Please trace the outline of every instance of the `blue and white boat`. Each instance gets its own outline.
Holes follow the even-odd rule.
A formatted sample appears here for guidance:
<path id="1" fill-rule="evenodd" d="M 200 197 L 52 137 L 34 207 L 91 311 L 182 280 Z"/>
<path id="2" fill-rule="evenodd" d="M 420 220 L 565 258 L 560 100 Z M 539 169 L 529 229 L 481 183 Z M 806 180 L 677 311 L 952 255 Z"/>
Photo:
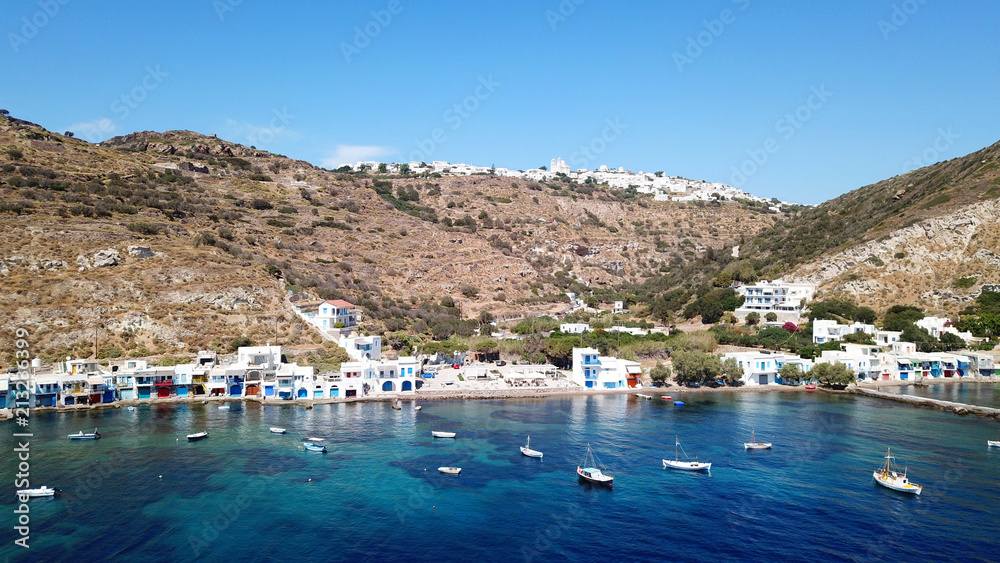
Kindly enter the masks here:
<path id="1" fill-rule="evenodd" d="M 583 482 L 610 487 L 614 486 L 613 485 L 614 476 L 606 475 L 600 469 L 596 467 L 600 463 L 593 453 L 589 443 L 587 445 L 587 454 L 582 467 L 578 465 L 577 472 L 579 477 Z"/>
<path id="2" fill-rule="evenodd" d="M 99 439 L 100 435 L 95 427 L 95 431 L 92 433 L 84 433 L 82 430 L 77 433 L 68 435 L 69 440 L 90 440 Z"/>
<path id="3" fill-rule="evenodd" d="M 325 445 L 308 442 L 304 442 L 303 446 L 306 451 L 318 452 L 323 453 L 327 453 L 327 449 Z"/>

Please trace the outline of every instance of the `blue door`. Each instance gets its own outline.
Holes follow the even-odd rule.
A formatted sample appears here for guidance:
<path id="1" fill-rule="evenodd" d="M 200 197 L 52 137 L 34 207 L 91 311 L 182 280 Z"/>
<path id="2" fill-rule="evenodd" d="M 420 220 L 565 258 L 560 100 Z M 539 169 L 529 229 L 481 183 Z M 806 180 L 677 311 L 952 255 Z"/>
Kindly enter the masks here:
<path id="1" fill-rule="evenodd" d="M 382 388 L 383 391 L 393 391 L 394 389 L 393 383 L 391 381 L 387 381 L 383 383 Z"/>
<path id="2" fill-rule="evenodd" d="M 307 390 L 304 388 L 300 388 L 298 391 L 298 397 L 301 398 L 306 398 L 308 394 Z"/>
<path id="3" fill-rule="evenodd" d="M 412 383 L 409 381 L 404 381 L 402 384 L 402 391 L 411 391 L 412 389 Z"/>
<path id="4" fill-rule="evenodd" d="M 240 396 L 242 391 L 242 387 L 239 384 L 235 384 L 230 387 L 230 396 Z"/>
<path id="5" fill-rule="evenodd" d="M 330 390 L 330 397 L 339 397 L 339 388 L 335 387 Z"/>

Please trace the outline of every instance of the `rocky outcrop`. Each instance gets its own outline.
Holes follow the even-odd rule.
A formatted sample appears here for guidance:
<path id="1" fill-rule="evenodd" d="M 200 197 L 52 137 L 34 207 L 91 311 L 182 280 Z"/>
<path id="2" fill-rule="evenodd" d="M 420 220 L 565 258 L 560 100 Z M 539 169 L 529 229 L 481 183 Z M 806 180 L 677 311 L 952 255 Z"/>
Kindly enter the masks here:
<path id="1" fill-rule="evenodd" d="M 154 256 L 153 251 L 149 247 L 133 245 L 128 247 L 128 254 L 133 257 L 142 258 L 149 258 Z"/>
<path id="2" fill-rule="evenodd" d="M 111 249 L 100 250 L 94 254 L 91 260 L 91 264 L 93 268 L 117 266 L 120 261 L 120 253 L 115 249 L 111 248 Z"/>

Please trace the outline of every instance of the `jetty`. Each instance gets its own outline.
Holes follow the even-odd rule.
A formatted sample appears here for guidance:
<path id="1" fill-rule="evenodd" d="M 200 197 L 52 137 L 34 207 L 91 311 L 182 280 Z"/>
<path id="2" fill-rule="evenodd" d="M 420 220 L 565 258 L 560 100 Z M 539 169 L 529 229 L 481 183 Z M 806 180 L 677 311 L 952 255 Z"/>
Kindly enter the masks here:
<path id="1" fill-rule="evenodd" d="M 953 412 L 962 415 L 972 415 L 991 418 L 1000 419 L 1000 409 L 941 400 L 887 392 L 883 391 L 853 386 L 847 389 L 847 393 L 890 400 L 913 405 L 939 409 Z"/>

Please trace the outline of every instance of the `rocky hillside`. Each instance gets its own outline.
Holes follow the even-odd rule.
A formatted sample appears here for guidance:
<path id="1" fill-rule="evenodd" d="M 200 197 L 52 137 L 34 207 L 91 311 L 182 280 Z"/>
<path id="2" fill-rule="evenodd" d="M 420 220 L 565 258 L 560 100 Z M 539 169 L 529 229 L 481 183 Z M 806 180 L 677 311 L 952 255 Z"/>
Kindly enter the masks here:
<path id="1" fill-rule="evenodd" d="M 954 314 L 979 293 L 981 286 L 1000 282 L 1000 142 L 975 153 L 937 164 L 858 189 L 783 221 L 756 237 L 744 251 L 775 272 L 784 272 L 796 278 L 819 283 L 825 297 L 842 296 L 879 310 L 893 304 L 912 304 L 940 314 Z"/>
<path id="2" fill-rule="evenodd" d="M 734 241 L 774 224 L 781 216 L 744 203 L 689 205 L 664 202 L 603 186 L 527 182 L 495 177 L 408 177 L 334 173 L 303 162 L 187 131 L 139 132 L 95 145 L 7 116 L 0 116 L 0 273 L 4 289 L 0 297 L 3 329 L 28 328 L 37 351 L 52 357 L 89 353 L 96 339 L 101 355 L 188 352 L 207 346 L 223 348 L 236 337 L 290 344 L 311 344 L 314 336 L 291 315 L 289 297 L 348 298 L 364 307 L 370 330 L 425 330 L 437 336 L 468 329 L 459 319 L 476 319 L 482 311 L 509 318 L 565 307 L 563 292 L 612 291 L 669 275 L 699 261 L 727 255 Z"/>

